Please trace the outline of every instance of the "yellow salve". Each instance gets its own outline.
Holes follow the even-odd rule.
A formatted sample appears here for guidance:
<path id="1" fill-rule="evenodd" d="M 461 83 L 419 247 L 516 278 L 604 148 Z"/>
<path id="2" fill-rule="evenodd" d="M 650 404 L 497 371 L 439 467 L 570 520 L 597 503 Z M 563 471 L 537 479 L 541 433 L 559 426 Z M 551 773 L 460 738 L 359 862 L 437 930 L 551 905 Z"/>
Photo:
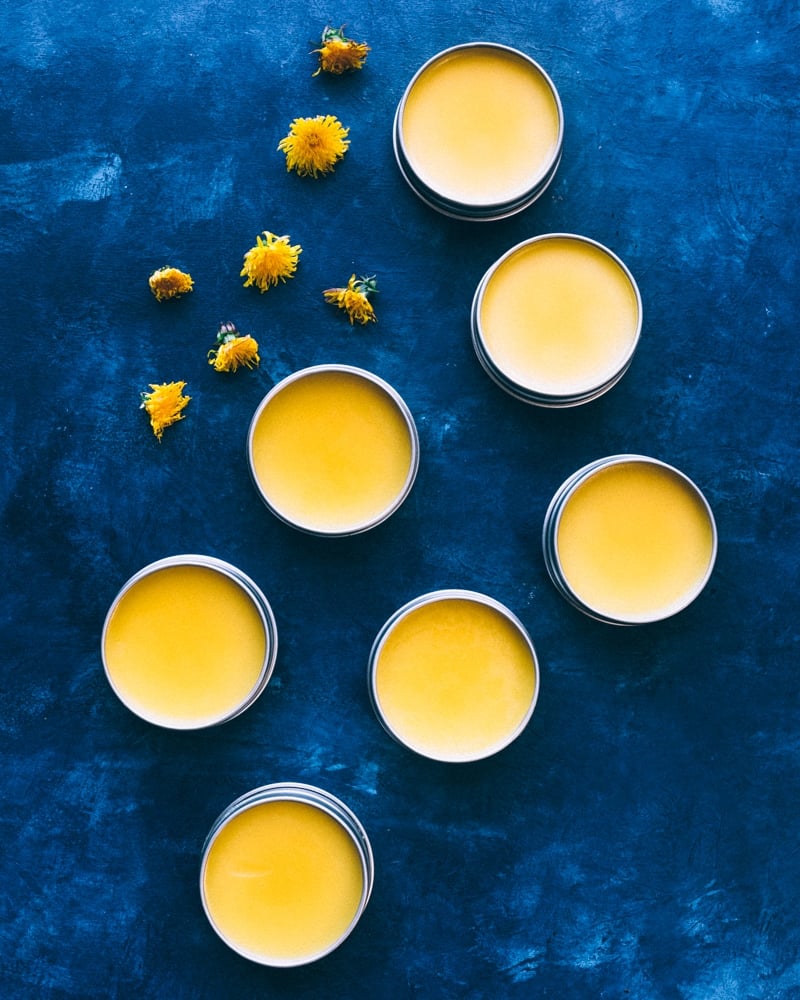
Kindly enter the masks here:
<path id="1" fill-rule="evenodd" d="M 104 659 L 111 684 L 123 702 L 144 719 L 173 728 L 191 728 L 210 724 L 232 714 L 256 687 L 265 661 L 267 640 L 264 623 L 252 598 L 238 583 L 217 570 L 197 565 L 175 565 L 147 573 L 123 592 L 110 613 L 104 636 Z"/>
<path id="2" fill-rule="evenodd" d="M 451 200 L 468 205 L 496 204 L 514 200 L 532 189 L 541 180 L 555 159 L 560 139 L 560 111 L 549 82 L 532 62 L 501 48 L 476 46 L 454 49 L 424 68 L 408 90 L 399 123 L 405 155 L 416 176 L 434 191 Z"/>
<path id="3" fill-rule="evenodd" d="M 605 383 L 624 366 L 636 345 L 641 321 L 638 294 L 626 272 L 607 251 L 587 240 L 565 237 L 548 237 L 523 244 L 501 261 L 487 279 L 479 309 L 479 327 L 487 352 L 498 369 L 519 385 L 551 396 L 582 394 Z"/>
<path id="4" fill-rule="evenodd" d="M 406 488 L 412 469 L 412 435 L 399 405 L 380 385 L 354 372 L 335 370 L 313 371 L 285 383 L 258 414 L 251 435 L 251 461 L 255 477 L 269 505 L 286 520 L 302 528 L 323 533 L 346 533 L 369 525 L 395 504 Z"/>
<path id="5" fill-rule="evenodd" d="M 514 623 L 497 609 L 478 601 L 459 598 L 444 598 L 421 604 L 401 617 L 391 628 L 378 652 L 374 667 L 374 689 L 378 707 L 390 730 L 411 749 L 438 760 L 463 761 L 486 756 L 506 745 L 527 721 L 537 689 L 537 669 L 533 651 Z"/>
<path id="6" fill-rule="evenodd" d="M 310 961 L 330 950 L 345 936 L 358 913 L 365 885 L 360 856 L 353 840 L 341 824 L 323 810 L 303 802 L 277 800 L 256 804 L 233 816 L 220 830 L 207 852 L 202 881 L 203 894 L 210 919 L 223 938 L 238 951 L 266 964 L 287 965 Z"/>
<path id="7" fill-rule="evenodd" d="M 622 462 L 600 469 L 588 477 L 565 502 L 557 529 L 556 548 L 562 572 L 570 589 L 586 605 L 604 616 L 623 621 L 652 620 L 665 617 L 685 606 L 702 587 L 712 564 L 715 544 L 713 522 L 702 499 L 691 485 L 669 468 L 649 462 Z"/>

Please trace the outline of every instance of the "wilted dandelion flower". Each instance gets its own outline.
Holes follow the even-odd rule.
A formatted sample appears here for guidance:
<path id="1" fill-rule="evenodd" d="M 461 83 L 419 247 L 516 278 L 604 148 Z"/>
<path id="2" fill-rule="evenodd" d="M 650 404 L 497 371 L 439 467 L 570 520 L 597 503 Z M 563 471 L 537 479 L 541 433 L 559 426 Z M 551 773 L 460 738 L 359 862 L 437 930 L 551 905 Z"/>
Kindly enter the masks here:
<path id="1" fill-rule="evenodd" d="M 185 381 L 149 385 L 151 392 L 141 392 L 141 408 L 147 412 L 153 432 L 160 442 L 165 428 L 183 418 L 182 412 L 192 397 L 182 395 L 186 385 Z"/>
<path id="2" fill-rule="evenodd" d="M 189 274 L 172 267 L 162 267 L 154 272 L 149 279 L 149 286 L 158 301 L 176 298 L 185 293 L 193 291 L 193 280 Z"/>
<path id="3" fill-rule="evenodd" d="M 294 275 L 302 246 L 290 244 L 288 235 L 279 237 L 268 231 L 263 231 L 263 237 L 256 236 L 256 245 L 244 254 L 244 266 L 239 275 L 247 277 L 243 287 L 254 285 L 263 293 L 271 286 Z"/>
<path id="4" fill-rule="evenodd" d="M 208 352 L 209 362 L 217 372 L 236 372 L 241 365 L 250 369 L 259 365 L 258 344 L 251 335 L 241 335 L 233 323 L 226 322 L 221 324 L 217 336 L 217 346 Z"/>
<path id="5" fill-rule="evenodd" d="M 326 289 L 323 294 L 326 301 L 347 312 L 351 326 L 356 320 L 363 325 L 369 322 L 377 322 L 373 307 L 369 299 L 369 295 L 377 293 L 377 282 L 375 276 L 356 278 L 354 273 L 350 278 L 346 287 Z"/>
<path id="6" fill-rule="evenodd" d="M 288 135 L 281 140 L 277 148 L 286 155 L 287 171 L 296 171 L 299 176 L 316 176 L 331 172 L 337 162 L 343 158 L 349 146 L 348 136 L 349 132 L 335 116 L 329 115 L 323 116 L 319 115 L 313 118 L 297 118 L 292 121 Z"/>
<path id="7" fill-rule="evenodd" d="M 328 26 L 322 31 L 321 42 L 321 47 L 312 51 L 319 55 L 319 68 L 311 75 L 316 76 L 322 71 L 337 75 L 356 70 L 360 70 L 363 66 L 370 48 L 367 44 L 354 41 L 344 35 L 344 25 L 338 29 Z"/>

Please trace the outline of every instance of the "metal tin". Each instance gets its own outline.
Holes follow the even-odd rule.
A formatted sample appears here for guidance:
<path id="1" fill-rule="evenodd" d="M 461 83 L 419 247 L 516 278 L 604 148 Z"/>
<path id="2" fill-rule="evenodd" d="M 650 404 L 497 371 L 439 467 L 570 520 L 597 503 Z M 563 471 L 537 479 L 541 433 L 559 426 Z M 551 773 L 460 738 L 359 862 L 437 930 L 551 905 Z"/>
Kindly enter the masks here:
<path id="1" fill-rule="evenodd" d="M 558 92 L 552 80 L 542 67 L 528 55 L 512 47 L 492 42 L 479 41 L 453 46 L 438 53 L 424 63 L 411 79 L 396 109 L 393 131 L 393 143 L 396 160 L 402 176 L 417 196 L 430 207 L 449 217 L 469 221 L 493 221 L 509 217 L 529 207 L 543 194 L 555 176 L 562 154 L 564 122 L 563 110 Z M 507 200 L 458 200 L 426 183 L 415 168 L 405 140 L 403 124 L 405 111 L 411 92 L 426 71 L 463 52 L 502 54 L 518 61 L 534 74 L 538 82 L 543 83 L 552 99 L 557 119 L 557 135 L 552 152 L 542 163 L 532 165 L 527 188 Z M 475 129 L 479 123 L 469 120 L 464 127 Z M 465 109 L 467 115 L 471 109 Z"/>
<path id="2" fill-rule="evenodd" d="M 521 735 L 531 719 L 539 696 L 540 676 L 537 654 L 529 634 L 519 618 L 500 602 L 481 593 L 463 589 L 443 589 L 421 595 L 402 606 L 387 620 L 378 633 L 372 645 L 368 665 L 368 691 L 373 710 L 384 729 L 394 740 L 423 757 L 447 763 L 466 763 L 490 757 L 504 749 Z M 468 602 L 490 608 L 505 619 L 528 652 L 533 676 L 533 690 L 525 711 L 517 723 L 489 746 L 466 755 L 430 752 L 414 745 L 403 736 L 388 718 L 378 691 L 378 674 L 380 657 L 385 645 L 395 628 L 411 614 L 419 609 L 436 602 L 453 600 Z"/>
<path id="3" fill-rule="evenodd" d="M 277 782 L 253 789 L 233 801 L 215 820 L 203 845 L 199 880 L 201 900 L 206 917 L 216 933 L 231 949 L 249 960 L 272 967 L 288 967 L 308 964 L 321 958 L 338 948 L 354 929 L 368 904 L 374 884 L 374 857 L 367 833 L 357 817 L 345 803 L 327 791 L 312 785 L 294 782 Z M 234 819 L 250 809 L 266 803 L 278 801 L 293 802 L 314 807 L 333 819 L 350 838 L 360 861 L 362 880 L 361 894 L 355 915 L 343 934 L 320 950 L 294 958 L 285 958 L 253 954 L 225 934 L 215 921 L 210 911 L 205 881 L 205 876 L 210 852 L 221 831 Z"/>
<path id="4" fill-rule="evenodd" d="M 247 443 L 248 464 L 253 482 L 263 502 L 272 513 L 286 524 L 311 535 L 331 537 L 342 537 L 356 535 L 375 527 L 387 519 L 399 508 L 410 492 L 415 480 L 419 464 L 419 437 L 413 417 L 404 400 L 394 388 L 378 376 L 361 368 L 340 364 L 321 364 L 302 369 L 286 377 L 274 386 L 257 407 L 250 424 Z M 260 481 L 256 472 L 254 456 L 254 438 L 259 421 L 263 413 L 277 395 L 299 380 L 312 378 L 318 374 L 343 373 L 365 381 L 382 391 L 396 410 L 407 430 L 410 449 L 410 460 L 406 478 L 398 492 L 376 516 L 339 528 L 328 529 L 304 523 L 278 507 Z"/>
<path id="5" fill-rule="evenodd" d="M 473 347 L 480 364 L 494 382 L 512 396 L 526 403 L 547 408 L 562 408 L 573 407 L 596 399 L 610 390 L 623 376 L 630 366 L 640 339 L 643 313 L 641 295 L 634 277 L 623 261 L 607 247 L 587 237 L 569 233 L 549 233 L 525 240 L 512 247 L 489 267 L 481 279 L 474 294 L 470 316 Z M 608 377 L 572 393 L 556 393 L 548 392 L 531 384 L 524 384 L 505 371 L 493 356 L 487 344 L 481 322 L 481 311 L 487 288 L 500 267 L 516 255 L 533 245 L 556 240 L 574 241 L 592 247 L 613 261 L 629 284 L 636 303 L 637 315 L 636 327 L 628 350 Z"/>
<path id="6" fill-rule="evenodd" d="M 161 559 L 142 568 L 127 581 L 116 596 L 107 613 L 102 633 L 101 652 L 105 673 L 112 690 L 127 708 L 144 720 L 168 729 L 183 730 L 201 729 L 224 723 L 238 716 L 253 704 L 265 689 L 272 675 L 277 655 L 278 641 L 276 621 L 268 600 L 254 581 L 238 568 L 222 560 L 210 556 L 193 554 L 182 554 Z M 178 566 L 193 566 L 213 570 L 236 584 L 250 601 L 261 622 L 264 631 L 265 647 L 264 659 L 256 681 L 244 698 L 236 704 L 224 707 L 215 718 L 200 724 L 185 723 L 177 720 L 169 722 L 155 712 L 151 714 L 131 704 L 115 682 L 109 666 L 106 650 L 106 640 L 112 618 L 121 601 L 135 585 L 146 577 Z"/>
<path id="7" fill-rule="evenodd" d="M 604 623 L 622 626 L 645 624 L 663 620 L 680 612 L 695 600 L 705 587 L 713 571 L 718 547 L 718 536 L 713 513 L 703 493 L 691 479 L 675 467 L 654 458 L 636 454 L 620 454 L 599 459 L 585 465 L 566 479 L 554 494 L 545 513 L 542 534 L 543 557 L 548 574 L 559 593 L 573 606 L 588 616 Z M 651 465 L 663 470 L 680 481 L 705 514 L 711 539 L 708 563 L 704 573 L 667 611 L 648 615 L 627 616 L 607 614 L 582 600 L 570 584 L 564 572 L 558 546 L 558 534 L 563 512 L 576 491 L 596 474 L 610 467 L 628 463 Z"/>

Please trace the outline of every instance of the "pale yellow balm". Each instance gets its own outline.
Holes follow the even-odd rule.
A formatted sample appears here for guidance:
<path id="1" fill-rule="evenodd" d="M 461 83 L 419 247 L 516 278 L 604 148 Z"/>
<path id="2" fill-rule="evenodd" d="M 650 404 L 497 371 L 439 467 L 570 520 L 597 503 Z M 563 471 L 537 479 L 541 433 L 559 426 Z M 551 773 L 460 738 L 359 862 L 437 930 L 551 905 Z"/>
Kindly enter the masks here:
<path id="1" fill-rule="evenodd" d="M 417 178 L 440 195 L 464 205 L 500 204 L 518 199 L 536 187 L 552 167 L 561 143 L 561 110 L 552 85 L 536 64 L 514 51 L 501 46 L 469 45 L 451 49 L 425 66 L 410 86 L 400 113 L 399 126 L 405 157 Z"/>
<path id="2" fill-rule="evenodd" d="M 319 533 L 344 534 L 362 530 L 383 519 L 399 504 L 412 483 L 416 469 L 416 443 L 411 418 L 383 384 L 356 370 L 339 367 L 308 369 L 280 384 L 259 408 L 252 423 L 250 437 L 250 460 L 255 480 L 267 504 L 282 518 L 301 529 Z"/>
<path id="3" fill-rule="evenodd" d="M 604 616 L 623 622 L 657 620 L 680 610 L 696 596 L 708 577 L 715 555 L 715 531 L 711 514 L 695 487 L 674 470 L 655 462 L 626 461 L 605 466 L 592 474 L 566 499 L 557 528 L 555 549 L 566 584 L 583 604 Z"/>
<path id="4" fill-rule="evenodd" d="M 638 291 L 627 270 L 615 256 L 593 241 L 569 235 L 553 235 L 534 239 L 519 245 L 502 258 L 487 277 L 479 307 L 478 320 L 480 334 L 493 364 L 514 383 L 538 393 L 555 396 L 574 396 L 584 394 L 612 379 L 628 362 L 636 346 L 641 325 L 641 305 Z"/>
<path id="5" fill-rule="evenodd" d="M 361 909 L 365 885 L 361 857 L 351 836 L 342 825 L 324 810 L 304 802 L 277 800 L 258 803 L 233 816 L 219 831 L 206 853 L 201 885 L 205 906 L 212 924 L 223 939 L 239 953 L 268 965 L 295 965 L 316 959 L 336 946 L 349 931 Z"/>
<path id="6" fill-rule="evenodd" d="M 438 760 L 455 762 L 479 759 L 500 750 L 519 734 L 531 715 L 538 692 L 538 669 L 534 651 L 521 626 L 492 604 L 468 597 L 442 597 L 420 603 L 399 617 L 386 634 L 374 658 L 372 683 L 376 706 L 387 727 L 402 743 L 419 753 Z"/>
<path id="7" fill-rule="evenodd" d="M 109 613 L 103 637 L 103 656 L 109 680 L 120 699 L 134 712 L 148 721 L 172 728 L 195 728 L 218 722 L 235 713 L 257 687 L 267 658 L 267 639 L 264 622 L 252 597 L 236 580 L 217 570 L 203 565 L 173 565 L 146 573 L 124 590 Z"/>

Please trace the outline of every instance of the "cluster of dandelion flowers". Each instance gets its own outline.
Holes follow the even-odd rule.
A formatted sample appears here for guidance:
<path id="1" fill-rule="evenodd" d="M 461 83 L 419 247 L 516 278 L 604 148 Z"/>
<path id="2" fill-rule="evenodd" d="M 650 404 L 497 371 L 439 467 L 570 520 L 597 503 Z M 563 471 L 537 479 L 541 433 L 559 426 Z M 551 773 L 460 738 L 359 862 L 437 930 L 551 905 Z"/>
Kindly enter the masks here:
<path id="1" fill-rule="evenodd" d="M 183 418 L 183 411 L 192 397 L 182 395 L 186 384 L 185 380 L 174 382 L 149 385 L 150 392 L 141 392 L 141 408 L 145 410 L 149 417 L 152 430 L 160 442 L 164 429 Z"/>
<path id="2" fill-rule="evenodd" d="M 177 268 L 165 266 L 153 272 L 149 279 L 149 285 L 152 292 L 158 301 L 162 301 L 179 297 L 183 294 L 193 290 L 193 280 L 189 274 L 181 271 Z"/>
<path id="3" fill-rule="evenodd" d="M 313 50 L 313 54 L 319 54 L 319 68 L 311 75 L 316 76 L 323 71 L 331 74 L 338 75 L 362 69 L 370 49 L 366 43 L 353 41 L 344 34 L 344 26 L 337 29 L 328 25 L 322 32 L 320 48 Z"/>
<path id="4" fill-rule="evenodd" d="M 289 235 L 279 236 L 265 230 L 261 236 L 256 236 L 256 244 L 244 256 L 244 265 L 239 275 L 247 277 L 243 287 L 254 285 L 263 293 L 270 287 L 277 284 L 279 280 L 283 282 L 294 275 L 302 248 L 300 245 L 291 245 Z"/>
<path id="5" fill-rule="evenodd" d="M 356 321 L 363 325 L 369 322 L 377 322 L 373 306 L 369 299 L 370 295 L 377 293 L 377 282 L 375 276 L 357 278 L 354 273 L 350 278 L 346 287 L 328 289 L 323 292 L 324 300 L 347 312 L 351 326 Z"/>
<path id="6" fill-rule="evenodd" d="M 296 118 L 292 121 L 288 135 L 281 140 L 277 148 L 286 155 L 287 171 L 296 171 L 299 176 L 318 176 L 332 171 L 336 163 L 343 158 L 349 146 L 348 131 L 334 115 L 318 116 L 311 118 Z"/>
<path id="7" fill-rule="evenodd" d="M 221 324 L 217 336 L 217 346 L 208 352 L 209 362 L 217 372 L 236 372 L 240 366 L 250 369 L 258 366 L 260 359 L 258 352 L 258 344 L 251 335 L 241 335 L 233 323 L 227 322 Z"/>

